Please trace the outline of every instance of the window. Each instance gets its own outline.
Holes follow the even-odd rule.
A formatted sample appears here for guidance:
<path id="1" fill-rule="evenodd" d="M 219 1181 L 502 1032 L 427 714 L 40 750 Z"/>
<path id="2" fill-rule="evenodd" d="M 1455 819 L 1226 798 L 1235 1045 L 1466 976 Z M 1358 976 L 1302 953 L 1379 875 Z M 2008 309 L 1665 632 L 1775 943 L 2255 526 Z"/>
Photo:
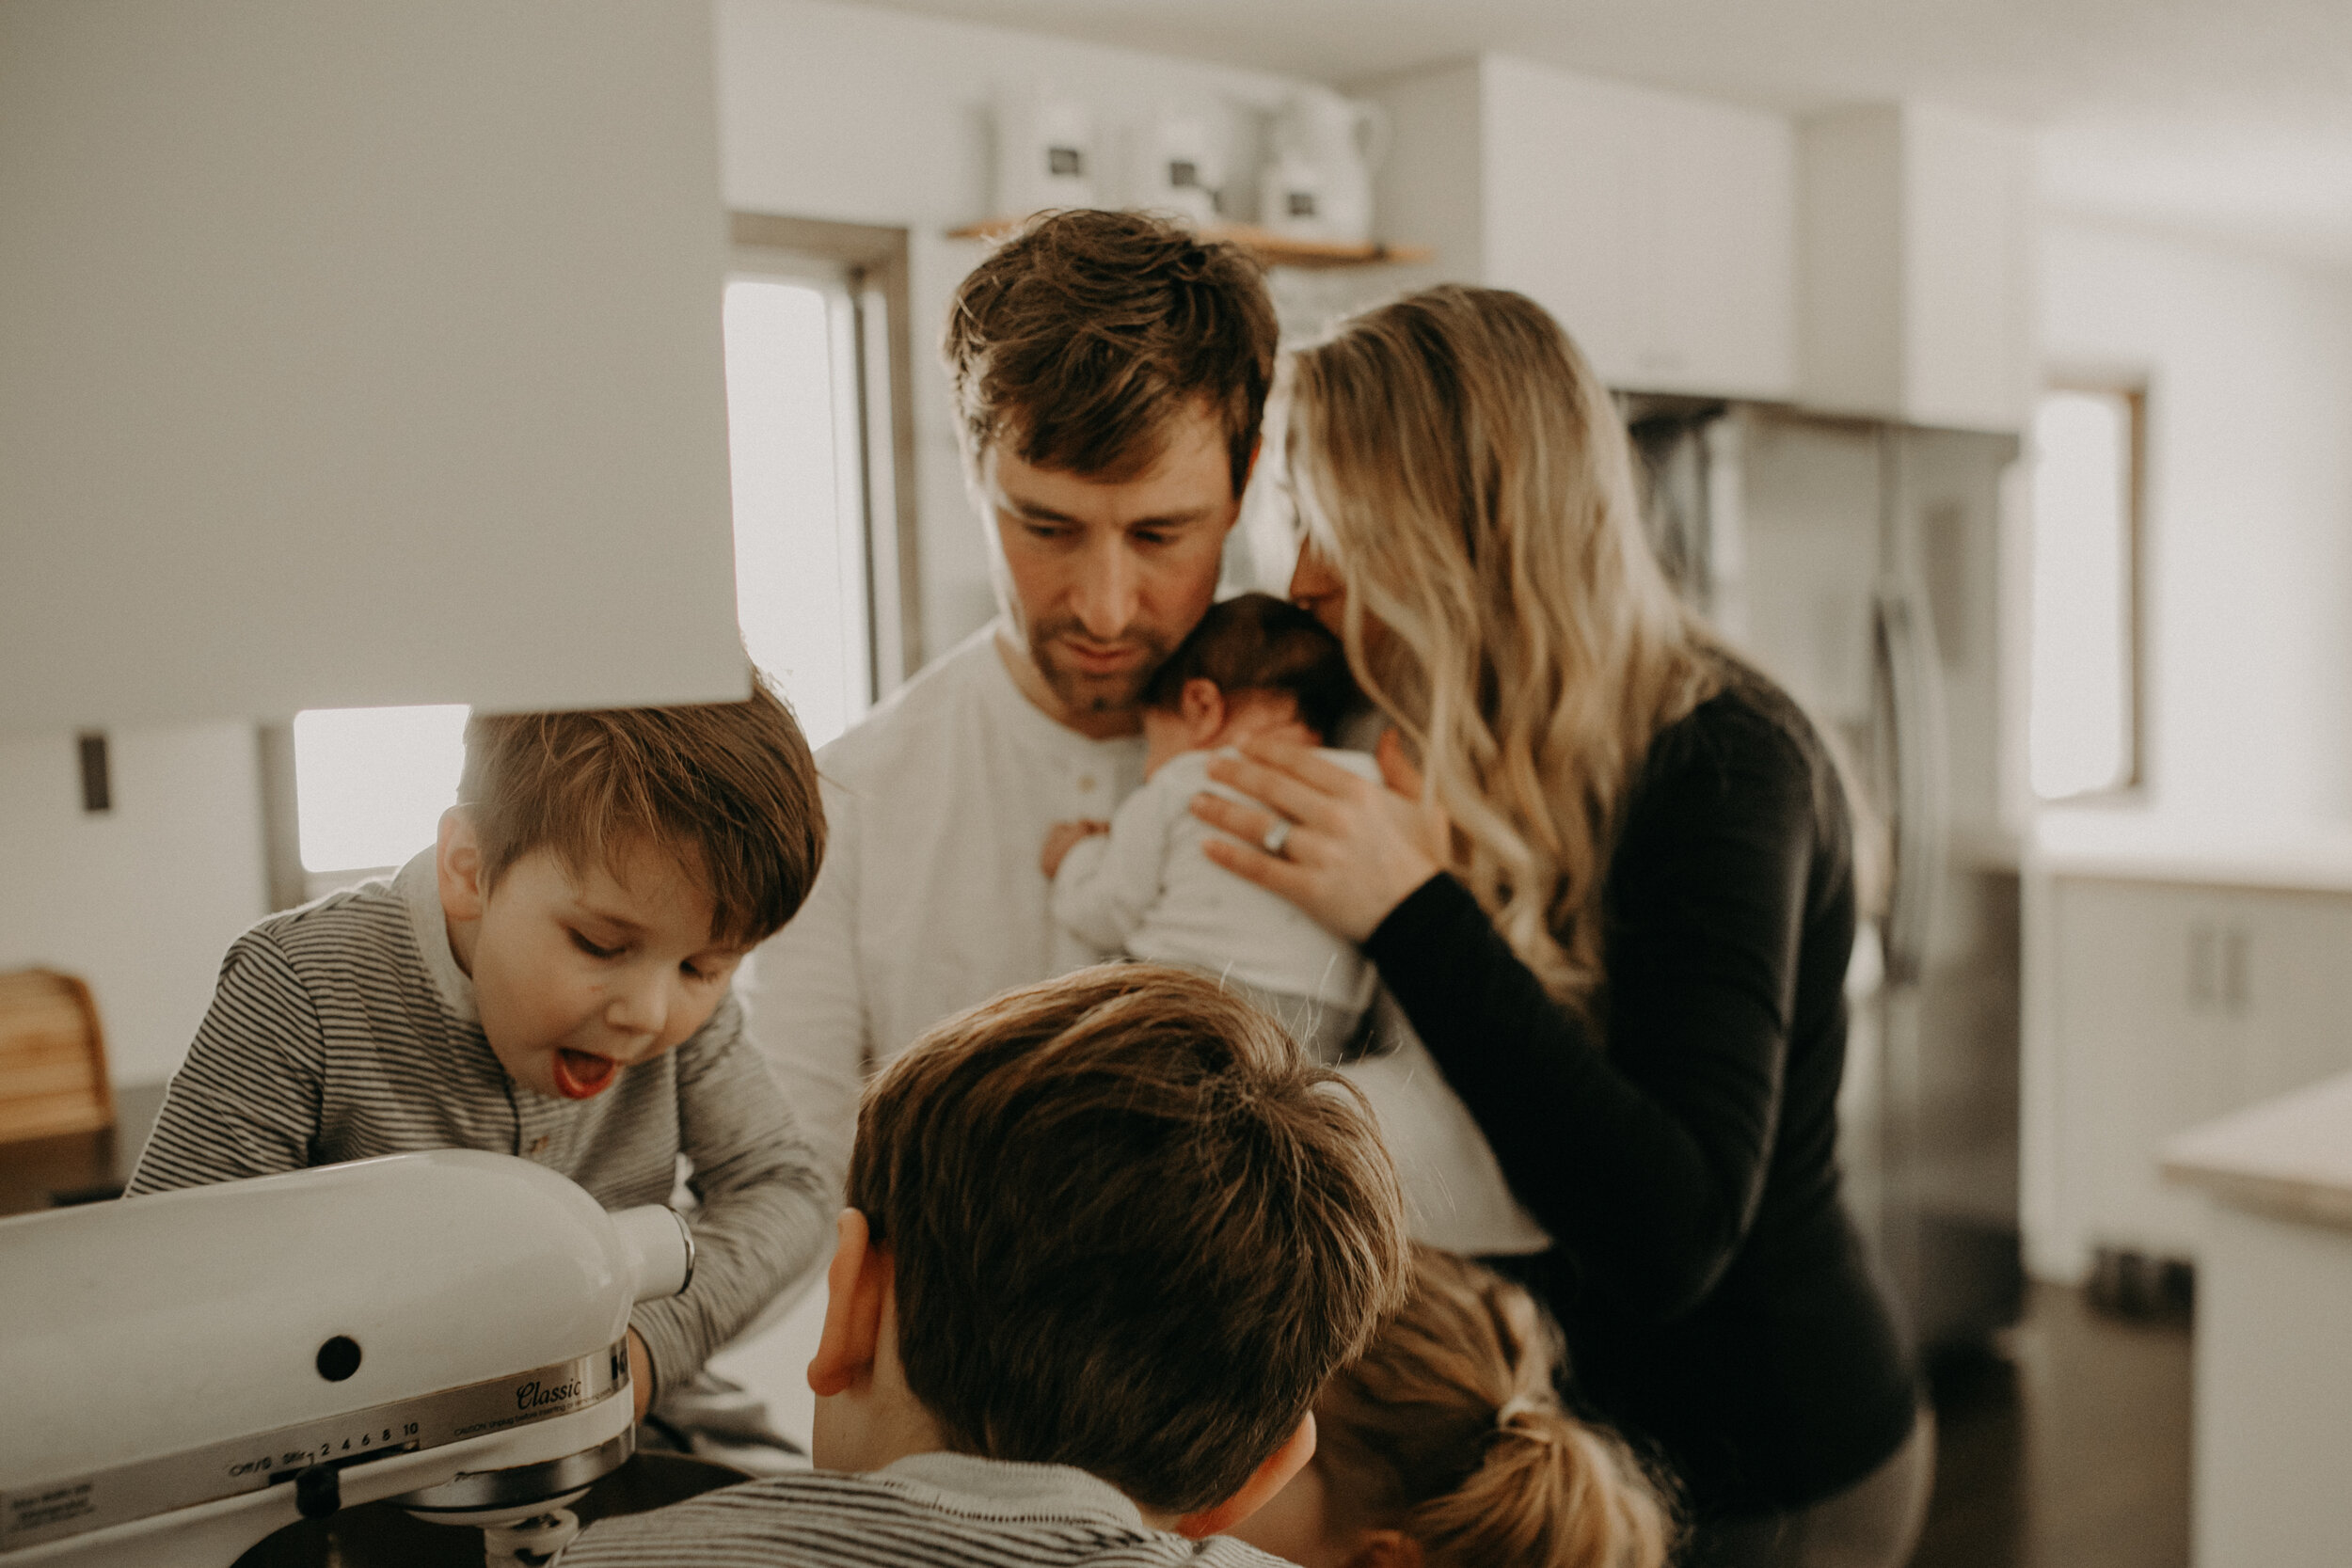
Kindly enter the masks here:
<path id="1" fill-rule="evenodd" d="M 2038 404 L 2032 436 L 2033 596 L 2028 753 L 2033 789 L 2044 800 L 2129 789 L 2139 782 L 2138 667 L 2139 663 L 2138 546 L 2145 398 L 2137 388 L 2071 386 L 2053 388 Z"/>
<path id="2" fill-rule="evenodd" d="M 840 735 L 920 662 L 911 602 L 913 526 L 904 231 L 737 214 L 732 263 L 722 299 L 735 526 L 738 616 L 748 654 L 789 702 L 814 747 Z M 307 711 L 292 726 L 293 804 L 301 873 L 292 882 L 273 864 L 272 883 L 280 903 L 402 862 L 432 842 L 440 814 L 455 800 L 465 706 Z"/>
<path id="3" fill-rule="evenodd" d="M 365 870 L 401 863 L 435 839 L 440 815 L 455 800 L 462 758 L 462 733 L 469 711 L 464 705 L 305 711 L 293 723 L 301 864 L 312 874 Z"/>

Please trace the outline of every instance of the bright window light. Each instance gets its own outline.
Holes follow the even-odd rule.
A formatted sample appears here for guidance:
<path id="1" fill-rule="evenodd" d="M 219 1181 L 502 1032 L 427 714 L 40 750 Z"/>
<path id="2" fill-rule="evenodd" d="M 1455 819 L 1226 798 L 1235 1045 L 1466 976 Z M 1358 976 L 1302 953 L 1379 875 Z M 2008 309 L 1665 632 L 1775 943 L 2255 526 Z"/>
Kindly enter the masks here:
<path id="1" fill-rule="evenodd" d="M 821 746 L 865 715 L 871 699 L 871 664 L 867 649 L 864 529 L 853 323 L 847 294 L 799 281 L 739 277 L 725 286 L 723 321 L 736 545 L 739 623 L 751 658 L 787 697 L 811 745 Z"/>
<path id="2" fill-rule="evenodd" d="M 305 710 L 293 722 L 301 856 L 307 871 L 324 873 L 399 865 L 435 842 L 439 817 L 455 800 L 463 758 L 462 735 L 469 710 L 464 705 L 399 707 Z"/>
<path id="3" fill-rule="evenodd" d="M 2031 779 L 2037 795 L 2052 800 L 2122 787 L 2135 779 L 2133 585 L 2134 399 L 2124 393 L 2058 391 L 2041 399 L 2034 425 L 2032 683 L 2028 738 Z"/>

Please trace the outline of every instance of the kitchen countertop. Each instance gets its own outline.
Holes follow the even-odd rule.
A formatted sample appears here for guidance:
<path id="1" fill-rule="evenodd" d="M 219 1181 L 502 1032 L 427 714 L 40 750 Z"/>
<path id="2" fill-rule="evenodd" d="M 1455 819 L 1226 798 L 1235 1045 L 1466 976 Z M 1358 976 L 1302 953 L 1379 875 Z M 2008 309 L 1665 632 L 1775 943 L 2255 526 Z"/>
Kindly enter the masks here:
<path id="1" fill-rule="evenodd" d="M 2236 1207 L 2337 1228 L 2352 1229 L 2352 1072 L 2200 1126 L 2173 1139 L 2165 1148 L 2162 1165 L 2168 1179 L 2206 1188 L 2217 1198 Z"/>
<path id="2" fill-rule="evenodd" d="M 2352 824 L 2312 821 L 2253 829 L 2155 816 L 2145 812 L 2076 808 L 2046 810 L 2037 818 L 2027 851 L 2027 868 L 2045 874 L 2073 877 L 2183 882 L 2328 893 L 2352 893 Z"/>

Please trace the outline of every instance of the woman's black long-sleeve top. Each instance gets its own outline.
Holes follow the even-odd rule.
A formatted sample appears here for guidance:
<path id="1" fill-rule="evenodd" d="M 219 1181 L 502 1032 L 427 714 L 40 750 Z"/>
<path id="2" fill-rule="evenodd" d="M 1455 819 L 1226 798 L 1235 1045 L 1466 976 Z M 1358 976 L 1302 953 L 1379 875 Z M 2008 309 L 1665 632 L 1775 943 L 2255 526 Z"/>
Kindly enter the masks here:
<path id="1" fill-rule="evenodd" d="M 1851 831 L 1838 779 L 1819 737 L 1790 700 L 1750 672 L 1734 670 L 1724 689 L 1656 736 L 1628 797 L 1604 886 L 1606 985 L 1595 1006 L 1597 1033 L 1550 998 L 1461 883 L 1442 873 L 1407 896 L 1364 947 L 1489 1143 L 1517 1196 L 1555 1238 L 1552 1251 L 1517 1270 L 1544 1296 L 1567 1333 L 1575 1396 L 1674 1465 L 1701 1516 L 1802 1507 L 1859 1480 L 1894 1452 L 1911 1430 L 1915 1394 L 1911 1359 L 1840 1196 L 1835 1117 L 1848 1028 L 1843 985 L 1856 928 Z"/>

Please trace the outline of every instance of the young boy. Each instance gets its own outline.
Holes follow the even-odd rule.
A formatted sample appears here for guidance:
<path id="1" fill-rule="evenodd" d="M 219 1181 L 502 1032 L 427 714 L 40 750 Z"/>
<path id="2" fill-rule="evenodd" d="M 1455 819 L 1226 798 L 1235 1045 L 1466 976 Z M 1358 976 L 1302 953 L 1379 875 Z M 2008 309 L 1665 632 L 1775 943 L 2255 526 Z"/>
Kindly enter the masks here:
<path id="1" fill-rule="evenodd" d="M 833 1202 L 744 1025 L 730 982 L 741 956 L 793 916 L 816 875 L 826 835 L 811 754 L 787 709 L 759 686 L 741 704 L 475 718 L 469 723 L 459 804 L 443 816 L 437 843 L 397 873 L 261 922 L 225 958 L 215 999 L 172 1086 L 128 1191 L 145 1194 L 404 1151 L 467 1147 L 525 1157 L 566 1175 L 611 1209 L 669 1200 L 682 1152 L 691 1164 L 697 1264 L 687 1291 L 634 1309 L 628 1343 L 638 1414 L 659 1391 L 684 1386 L 704 1361 L 813 1259 Z"/>
<path id="2" fill-rule="evenodd" d="M 1121 1564 L 1244 1568 L 1276 1560 L 1217 1534 L 1263 1504 L 1312 1453 L 1311 1401 L 1402 1300 L 1407 1266 L 1397 1182 L 1369 1111 L 1331 1072 L 1302 1060 L 1270 1022 L 1205 978 L 1161 965 L 1104 965 L 1008 992 L 938 1026 L 892 1063 L 867 1091 L 859 1117 L 824 1325 L 808 1378 L 818 1395 L 816 1471 L 745 1483 L 652 1513 L 593 1524 L 561 1560 L 566 1568 L 756 1562 L 772 1568 Z"/>
<path id="3" fill-rule="evenodd" d="M 1269 594 L 1248 594 L 1215 605 L 1155 673 L 1142 696 L 1146 783 L 1123 802 L 1110 822 L 1057 823 L 1045 841 L 1041 865 L 1053 883 L 1051 910 L 1063 927 L 1099 950 L 1194 968 L 1210 974 L 1276 1017 L 1308 1053 L 1327 1063 L 1348 1056 L 1375 988 L 1375 973 L 1353 945 L 1332 935 L 1289 901 L 1213 863 L 1201 847 L 1215 831 L 1189 811 L 1190 800 L 1204 790 L 1243 799 L 1206 776 L 1215 752 L 1278 732 L 1320 746 L 1356 695 L 1343 647 L 1312 615 Z M 1363 753 L 1326 750 L 1324 757 L 1377 782 L 1377 764 Z"/>

